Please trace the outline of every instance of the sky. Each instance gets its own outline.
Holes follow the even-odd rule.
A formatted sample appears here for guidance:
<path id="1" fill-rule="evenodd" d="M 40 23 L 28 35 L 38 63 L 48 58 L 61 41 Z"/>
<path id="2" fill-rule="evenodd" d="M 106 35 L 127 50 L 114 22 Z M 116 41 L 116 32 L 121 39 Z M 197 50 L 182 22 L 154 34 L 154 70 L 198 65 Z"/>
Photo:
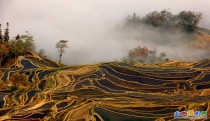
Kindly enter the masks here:
<path id="1" fill-rule="evenodd" d="M 57 49 L 54 47 L 59 40 L 69 40 L 67 48 L 63 56 L 63 63 L 68 64 L 88 64 L 118 60 L 119 60 L 125 56 L 128 50 L 140 44 L 136 41 L 122 42 L 118 36 L 116 36 L 115 28 L 122 23 L 126 16 L 135 12 L 138 16 L 143 16 L 148 13 L 155 10 L 159 11 L 164 9 L 168 9 L 175 14 L 183 10 L 189 10 L 203 13 L 202 19 L 199 26 L 205 28 L 210 29 L 210 16 L 207 15 L 210 10 L 210 0 L 0 0 L 0 22 L 2 25 L 2 29 L 6 27 L 6 22 L 10 22 L 10 36 L 11 38 L 19 34 L 24 34 L 26 30 L 34 37 L 37 50 L 44 49 L 48 56 L 57 61 L 59 57 Z"/>

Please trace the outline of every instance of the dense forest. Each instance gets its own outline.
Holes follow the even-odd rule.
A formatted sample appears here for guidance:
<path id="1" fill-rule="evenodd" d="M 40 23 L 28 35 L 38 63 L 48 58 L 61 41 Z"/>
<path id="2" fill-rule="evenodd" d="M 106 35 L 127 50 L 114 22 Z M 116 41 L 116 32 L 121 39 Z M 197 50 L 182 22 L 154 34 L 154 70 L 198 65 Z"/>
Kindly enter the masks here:
<path id="1" fill-rule="evenodd" d="M 154 11 L 149 13 L 145 16 L 144 17 L 140 17 L 135 13 L 132 15 L 130 15 L 126 18 L 125 27 L 130 28 L 136 28 L 142 24 L 145 24 L 154 27 L 159 28 L 163 30 L 171 30 L 173 31 L 177 29 L 181 30 L 184 32 L 193 33 L 191 32 L 196 32 L 197 26 L 201 19 L 202 15 L 202 14 L 198 12 L 186 11 L 182 11 L 179 13 L 175 15 L 173 15 L 169 10 L 165 10 L 165 9 L 161 11 Z"/>

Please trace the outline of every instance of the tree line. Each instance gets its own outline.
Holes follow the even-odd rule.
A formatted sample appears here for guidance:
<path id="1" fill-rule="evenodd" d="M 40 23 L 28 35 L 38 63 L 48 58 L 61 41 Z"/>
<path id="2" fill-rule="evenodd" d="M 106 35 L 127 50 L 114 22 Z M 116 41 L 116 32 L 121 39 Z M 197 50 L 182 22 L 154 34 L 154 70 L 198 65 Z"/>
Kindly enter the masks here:
<path id="1" fill-rule="evenodd" d="M 34 42 L 35 41 L 32 35 L 31 35 L 27 30 L 25 34 L 21 35 L 18 34 L 15 38 L 11 39 L 10 40 L 9 31 L 9 23 L 7 23 L 7 26 L 5 30 L 4 34 L 2 34 L 1 25 L 0 23 L 0 67 L 1 67 L 10 60 L 15 59 L 19 56 L 23 56 L 27 54 L 28 51 L 32 51 L 35 52 L 40 56 L 43 58 L 48 58 L 45 53 L 44 49 L 41 49 L 37 52 L 36 52 L 36 48 Z M 68 47 L 67 44 L 68 41 L 64 40 L 60 40 L 62 41 L 57 42 L 56 47 L 58 49 L 59 53 L 59 63 L 61 63 L 62 56 L 65 51 L 63 50 Z"/>
<path id="2" fill-rule="evenodd" d="M 186 11 L 181 11 L 181 12 L 177 14 L 173 14 L 168 10 L 165 9 L 161 11 L 154 11 L 149 13 L 142 17 L 137 16 L 135 13 L 133 15 L 129 15 L 126 19 L 125 26 L 128 27 L 137 27 L 141 25 L 141 24 L 145 24 L 151 26 L 164 29 L 179 29 L 185 32 L 190 33 L 196 32 L 198 23 L 199 23 L 202 17 L 202 15 L 200 12 Z"/>
<path id="3" fill-rule="evenodd" d="M 28 51 L 34 51 L 35 53 L 35 47 L 34 40 L 33 36 L 29 34 L 29 32 L 24 33 L 26 34 L 20 35 L 18 34 L 14 39 L 10 39 L 9 32 L 9 23 L 7 23 L 7 26 L 5 30 L 4 34 L 2 34 L 1 25 L 0 23 L 0 67 L 1 67 L 7 62 L 10 60 L 15 58 L 15 60 L 18 56 L 27 54 Z M 43 49 L 37 52 L 39 55 L 46 58 L 46 56 Z"/>

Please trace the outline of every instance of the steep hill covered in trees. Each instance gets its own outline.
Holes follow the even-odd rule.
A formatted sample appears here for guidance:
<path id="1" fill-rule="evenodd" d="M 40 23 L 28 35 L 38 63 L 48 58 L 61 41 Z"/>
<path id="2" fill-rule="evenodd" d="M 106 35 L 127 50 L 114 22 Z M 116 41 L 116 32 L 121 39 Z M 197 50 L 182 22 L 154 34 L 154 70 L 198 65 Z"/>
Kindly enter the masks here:
<path id="1" fill-rule="evenodd" d="M 120 29 L 120 34 L 124 37 L 129 41 L 135 40 L 136 43 L 140 43 L 136 47 L 130 50 L 127 55 L 123 59 L 123 61 L 129 64 L 140 63 L 159 63 L 161 62 L 176 59 L 174 60 L 193 61 L 199 61 L 203 59 L 210 58 L 210 31 L 206 29 L 200 28 L 199 29 L 198 25 L 202 17 L 202 14 L 198 12 L 188 11 L 181 11 L 180 13 L 176 14 L 171 13 L 169 10 L 164 10 L 160 11 L 154 11 L 149 13 L 144 16 L 138 16 L 135 12 L 133 15 L 129 15 L 125 20 L 124 23 Z M 163 49 L 159 52 L 158 49 Z M 196 53 L 198 54 L 192 54 L 192 52 Z"/>

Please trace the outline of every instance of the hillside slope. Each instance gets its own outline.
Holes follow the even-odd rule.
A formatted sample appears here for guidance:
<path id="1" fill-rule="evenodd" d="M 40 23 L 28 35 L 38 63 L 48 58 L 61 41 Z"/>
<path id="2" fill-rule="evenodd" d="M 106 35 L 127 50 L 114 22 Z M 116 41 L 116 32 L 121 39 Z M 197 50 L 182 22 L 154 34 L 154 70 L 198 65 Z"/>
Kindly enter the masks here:
<path id="1" fill-rule="evenodd" d="M 60 121 L 67 120 L 82 121 L 86 120 L 99 121 L 138 121 L 143 120 L 147 121 L 158 120 L 174 120 L 174 112 L 193 109 L 196 110 L 203 110 L 208 112 L 208 117 L 210 117 L 210 60 L 205 60 L 197 63 L 175 62 L 170 62 L 153 65 L 140 65 L 132 66 L 124 63 L 116 62 L 105 63 L 96 65 L 86 65 L 65 67 L 61 67 L 54 62 L 41 59 L 36 56 L 26 57 L 19 57 L 17 61 L 9 68 L 1 69 L 0 74 L 0 120 L 52 120 Z"/>
<path id="2" fill-rule="evenodd" d="M 199 28 L 196 35 L 196 39 L 190 43 L 190 46 L 194 48 L 200 49 L 205 51 L 210 52 L 210 30 L 205 29 L 201 28 Z"/>

